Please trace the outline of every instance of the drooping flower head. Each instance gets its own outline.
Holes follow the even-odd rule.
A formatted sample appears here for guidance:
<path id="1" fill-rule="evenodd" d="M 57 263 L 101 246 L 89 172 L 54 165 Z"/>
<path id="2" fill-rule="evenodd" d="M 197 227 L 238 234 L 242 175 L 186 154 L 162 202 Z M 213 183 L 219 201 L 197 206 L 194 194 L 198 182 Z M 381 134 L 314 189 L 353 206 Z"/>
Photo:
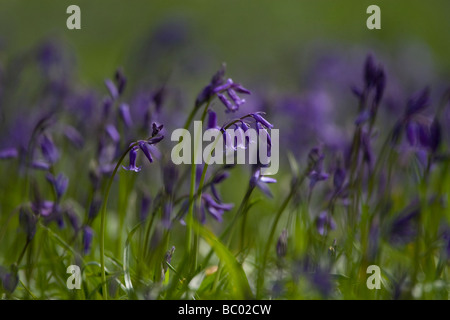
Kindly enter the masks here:
<path id="1" fill-rule="evenodd" d="M 243 87 L 239 84 L 233 82 L 232 79 L 228 79 L 225 84 L 217 87 L 213 90 L 213 93 L 216 94 L 219 99 L 224 105 L 227 109 L 227 112 L 234 112 L 238 110 L 241 105 L 245 103 L 245 99 L 241 99 L 236 93 L 247 94 L 251 94 L 251 92 Z"/>
<path id="2" fill-rule="evenodd" d="M 272 193 L 267 185 L 268 184 L 276 183 L 278 181 L 276 179 L 269 177 L 261 175 L 261 169 L 262 168 L 258 167 L 257 168 L 252 176 L 250 180 L 250 184 L 251 186 L 259 188 L 265 195 L 271 198 L 273 197 Z"/>
<path id="3" fill-rule="evenodd" d="M 218 98 L 227 109 L 227 112 L 234 112 L 238 110 L 241 105 L 245 103 L 245 100 L 240 98 L 237 93 L 244 94 L 251 94 L 251 92 L 239 84 L 235 83 L 230 78 L 224 81 L 225 69 L 225 64 L 223 64 L 221 68 L 212 78 L 210 82 L 201 92 L 197 97 L 196 102 L 196 106 L 197 108 L 211 99 L 212 99 L 215 94 Z"/>
<path id="4" fill-rule="evenodd" d="M 201 221 L 203 224 L 206 220 L 206 216 L 205 211 L 206 211 L 215 219 L 221 223 L 223 219 L 222 216 L 225 212 L 230 210 L 233 208 L 233 204 L 231 204 L 219 203 L 212 198 L 209 194 L 202 194 L 202 208 L 201 212 L 202 214 Z"/>
<path id="5" fill-rule="evenodd" d="M 149 161 L 151 163 L 153 162 L 153 158 L 150 151 L 153 146 L 161 141 L 165 137 L 159 134 L 163 127 L 162 125 L 158 126 L 155 124 L 153 124 L 152 129 L 153 130 L 152 135 L 153 136 L 146 140 L 139 140 L 134 142 L 130 145 L 131 149 L 129 152 L 129 167 L 121 166 L 126 170 L 137 172 L 141 171 L 141 167 L 137 167 L 136 164 L 137 153 L 139 149 L 141 150 Z"/>

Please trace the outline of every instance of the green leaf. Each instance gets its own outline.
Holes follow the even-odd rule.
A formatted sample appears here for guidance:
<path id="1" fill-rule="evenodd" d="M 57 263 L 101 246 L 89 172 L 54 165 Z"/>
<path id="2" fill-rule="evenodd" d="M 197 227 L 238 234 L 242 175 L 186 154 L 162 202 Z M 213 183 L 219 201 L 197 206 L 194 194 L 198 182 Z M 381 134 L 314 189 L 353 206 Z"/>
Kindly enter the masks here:
<path id="1" fill-rule="evenodd" d="M 129 263 L 130 263 L 130 242 L 132 237 L 136 231 L 141 225 L 141 223 L 138 223 L 138 224 L 134 226 L 130 232 L 128 234 L 127 239 L 125 245 L 123 259 L 123 267 L 125 286 L 127 294 L 130 299 L 137 299 L 137 297 L 133 287 L 131 279 Z"/>
<path id="2" fill-rule="evenodd" d="M 212 232 L 200 224 L 196 223 L 194 230 L 198 230 L 199 233 L 213 249 L 218 257 L 224 263 L 224 267 L 228 270 L 230 276 L 232 291 L 233 289 L 234 298 L 239 299 L 251 299 L 253 295 L 245 273 L 241 265 L 237 261 L 235 257 L 217 238 Z"/>

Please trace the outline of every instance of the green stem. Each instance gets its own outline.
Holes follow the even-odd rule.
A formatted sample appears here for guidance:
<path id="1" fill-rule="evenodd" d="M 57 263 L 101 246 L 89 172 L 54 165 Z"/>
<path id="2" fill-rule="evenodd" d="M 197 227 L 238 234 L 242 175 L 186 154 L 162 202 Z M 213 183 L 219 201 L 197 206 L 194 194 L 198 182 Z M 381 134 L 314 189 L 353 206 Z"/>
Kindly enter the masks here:
<path id="1" fill-rule="evenodd" d="M 192 272 L 196 269 L 197 264 L 198 248 L 198 232 L 193 232 L 194 224 L 192 223 L 194 218 L 194 210 L 196 187 L 196 166 L 195 162 L 197 155 L 196 153 L 197 149 L 197 143 L 200 141 L 194 141 L 194 150 L 192 159 L 191 170 L 190 193 L 189 209 L 187 217 L 188 220 L 188 224 L 192 226 L 187 228 L 186 243 L 188 248 L 188 252 L 192 254 Z M 203 124 L 205 118 L 210 104 L 210 99 L 204 109 L 201 119 L 201 123 Z M 197 110 L 195 108 L 188 119 L 190 121 L 191 121 Z M 192 246 L 192 233 L 194 237 L 194 242 Z M 201 190 L 200 195 L 197 199 L 201 199 Z M 187 127 L 189 127 L 189 123 L 186 123 Z M 197 135 L 194 131 L 194 137 Z M 206 175 L 206 169 L 204 173 Z"/>
<path id="2" fill-rule="evenodd" d="M 107 187 L 106 188 L 105 195 L 101 211 L 101 219 L 100 242 L 100 253 L 101 275 L 103 291 L 103 295 L 105 300 L 107 299 L 107 286 L 105 268 L 105 238 L 106 216 L 106 208 L 110 190 L 115 176 L 119 167 L 126 156 L 138 143 L 136 142 L 129 146 L 125 152 L 123 153 L 115 167 L 113 172 L 108 181 Z"/>
<path id="3" fill-rule="evenodd" d="M 264 274 L 266 266 L 268 256 L 275 232 L 280 218 L 282 214 L 302 183 L 311 169 L 309 166 L 301 175 L 297 180 L 291 189 L 290 193 L 288 195 L 285 199 L 277 212 L 276 216 L 271 228 L 263 255 L 262 261 L 262 265 L 258 272 L 257 289 L 257 297 L 260 297 L 263 289 L 264 283 Z"/>
<path id="4" fill-rule="evenodd" d="M 18 259 L 16 263 L 16 264 L 18 267 L 20 263 L 23 258 L 25 253 L 27 249 L 29 244 L 30 244 L 30 242 L 32 241 L 27 239 L 26 243 L 23 249 L 20 254 Z"/>

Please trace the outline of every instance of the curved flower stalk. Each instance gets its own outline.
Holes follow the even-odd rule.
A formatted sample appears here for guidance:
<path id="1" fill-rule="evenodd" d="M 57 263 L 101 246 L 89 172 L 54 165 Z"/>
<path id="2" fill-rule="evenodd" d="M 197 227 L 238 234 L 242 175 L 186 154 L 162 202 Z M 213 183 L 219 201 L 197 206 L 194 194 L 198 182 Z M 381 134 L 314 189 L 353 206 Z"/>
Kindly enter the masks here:
<path id="1" fill-rule="evenodd" d="M 153 135 L 146 140 L 139 140 L 131 144 L 122 155 L 118 161 L 108 181 L 101 211 L 101 219 L 100 242 L 101 274 L 104 298 L 107 299 L 107 286 L 105 268 L 105 240 L 106 218 L 106 210 L 109 193 L 116 173 L 127 154 L 129 154 L 130 162 L 128 167 L 123 167 L 124 169 L 138 172 L 142 169 L 136 166 L 136 154 L 139 147 L 151 163 L 153 160 L 148 149 L 146 149 L 150 146 L 158 143 L 165 137 L 158 134 L 162 128 L 162 126 L 157 127 L 153 126 L 157 130 L 153 130 Z"/>

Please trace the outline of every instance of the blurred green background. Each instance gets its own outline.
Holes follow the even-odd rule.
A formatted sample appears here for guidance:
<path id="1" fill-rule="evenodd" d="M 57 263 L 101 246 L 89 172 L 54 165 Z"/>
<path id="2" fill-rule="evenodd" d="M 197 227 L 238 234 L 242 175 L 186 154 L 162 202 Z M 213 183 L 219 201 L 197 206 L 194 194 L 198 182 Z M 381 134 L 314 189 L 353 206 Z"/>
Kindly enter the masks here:
<path id="1" fill-rule="evenodd" d="M 241 69 L 260 77 L 269 77 L 281 85 L 289 85 L 290 78 L 285 77 L 287 68 L 298 66 L 297 56 L 305 46 L 318 41 L 349 47 L 364 45 L 394 52 L 410 41 L 430 46 L 433 57 L 445 75 L 450 73 L 450 21 L 448 17 L 450 2 L 446 0 L 422 1 L 417 0 L 371 1 L 326 0 L 316 1 L 257 1 L 253 0 L 237 1 L 137 1 L 102 0 L 90 1 L 42 0 L 38 1 L 18 0 L 0 0 L 0 32 L 2 49 L 8 56 L 30 47 L 44 39 L 55 36 L 69 45 L 75 54 L 79 76 L 88 84 L 96 84 L 108 76 L 131 55 L 136 47 L 143 44 L 154 28 L 167 19 L 174 21 L 184 20 L 194 38 L 200 39 L 202 44 L 194 48 L 217 64 L 225 60 L 229 67 L 229 72 L 237 78 Z M 375 3 L 381 7 L 382 30 L 367 30 L 366 25 L 366 7 Z M 71 4 L 78 4 L 81 9 L 82 30 L 68 30 L 66 26 L 66 8 Z M 286 63 L 280 66 L 280 59 Z"/>

